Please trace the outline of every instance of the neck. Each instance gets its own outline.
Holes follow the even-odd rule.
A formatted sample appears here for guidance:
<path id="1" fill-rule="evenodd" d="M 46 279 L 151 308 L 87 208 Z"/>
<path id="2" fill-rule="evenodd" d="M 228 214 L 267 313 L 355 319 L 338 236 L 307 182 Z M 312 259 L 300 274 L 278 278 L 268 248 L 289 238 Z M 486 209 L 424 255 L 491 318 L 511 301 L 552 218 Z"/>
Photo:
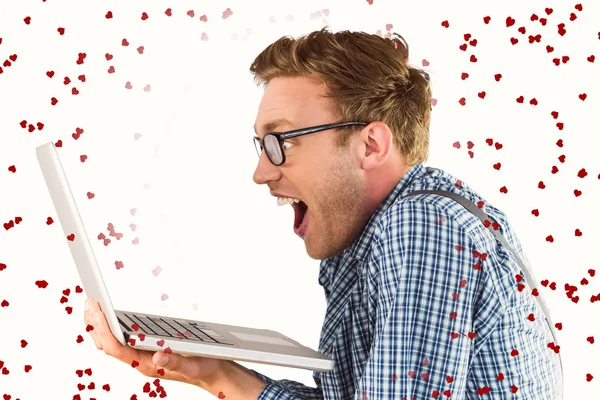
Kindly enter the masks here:
<path id="1" fill-rule="evenodd" d="M 411 167 L 400 161 L 398 162 L 392 162 L 376 170 L 370 171 L 371 176 L 367 179 L 368 207 L 371 216 L 376 211 L 379 206 L 390 193 Z"/>

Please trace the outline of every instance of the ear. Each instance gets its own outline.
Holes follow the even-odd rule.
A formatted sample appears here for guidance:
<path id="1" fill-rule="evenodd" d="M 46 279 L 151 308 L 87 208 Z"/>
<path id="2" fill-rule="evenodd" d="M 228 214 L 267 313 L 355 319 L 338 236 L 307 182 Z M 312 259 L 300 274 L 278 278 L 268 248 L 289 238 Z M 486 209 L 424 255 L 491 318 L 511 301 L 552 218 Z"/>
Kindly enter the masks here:
<path id="1" fill-rule="evenodd" d="M 356 154 L 360 161 L 361 169 L 368 170 L 380 167 L 384 164 L 393 149 L 393 136 L 388 126 L 383 122 L 373 122 L 362 130 L 356 137 Z"/>

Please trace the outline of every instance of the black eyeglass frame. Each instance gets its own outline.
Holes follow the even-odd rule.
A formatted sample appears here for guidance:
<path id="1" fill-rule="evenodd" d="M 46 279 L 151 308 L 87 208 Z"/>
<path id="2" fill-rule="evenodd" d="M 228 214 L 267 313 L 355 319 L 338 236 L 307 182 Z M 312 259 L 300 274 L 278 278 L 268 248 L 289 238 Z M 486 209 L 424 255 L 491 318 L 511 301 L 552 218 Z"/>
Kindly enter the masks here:
<path id="1" fill-rule="evenodd" d="M 346 126 L 359 125 L 365 126 L 369 124 L 365 122 L 342 122 L 338 123 L 326 124 L 279 133 L 275 132 L 270 132 L 264 135 L 262 140 L 256 136 L 253 138 L 259 158 L 261 153 L 258 153 L 258 148 L 256 145 L 258 143 L 261 152 L 265 151 L 270 162 L 276 166 L 280 166 L 285 163 L 286 159 L 285 149 L 282 147 L 285 140 L 300 136 L 327 130 Z M 278 142 L 282 156 L 282 161 L 278 164 L 273 161 L 267 150 L 266 152 L 263 146 L 263 140 L 268 136 L 274 136 Z"/>

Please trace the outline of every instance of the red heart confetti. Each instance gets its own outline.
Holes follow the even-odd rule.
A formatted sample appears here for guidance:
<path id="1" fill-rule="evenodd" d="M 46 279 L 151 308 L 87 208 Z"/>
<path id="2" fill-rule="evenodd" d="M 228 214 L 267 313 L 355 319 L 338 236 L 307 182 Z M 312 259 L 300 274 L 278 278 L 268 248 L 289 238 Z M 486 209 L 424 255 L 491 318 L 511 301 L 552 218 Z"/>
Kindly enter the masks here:
<path id="1" fill-rule="evenodd" d="M 76 62 L 79 65 L 83 64 L 85 59 L 87 55 L 86 53 L 79 53 L 78 56 L 78 58 Z"/>
<path id="2" fill-rule="evenodd" d="M 224 12 L 223 10 L 222 19 L 226 19 L 232 15 L 233 13 L 230 8 L 227 8 Z"/>
<path id="3" fill-rule="evenodd" d="M 48 284 L 45 280 L 35 281 L 36 286 L 37 286 L 42 289 L 47 287 L 48 285 Z"/>
<path id="4" fill-rule="evenodd" d="M 485 386 L 484 387 L 478 388 L 476 392 L 477 392 L 478 395 L 482 396 L 486 394 L 489 394 L 491 390 L 489 387 Z"/>

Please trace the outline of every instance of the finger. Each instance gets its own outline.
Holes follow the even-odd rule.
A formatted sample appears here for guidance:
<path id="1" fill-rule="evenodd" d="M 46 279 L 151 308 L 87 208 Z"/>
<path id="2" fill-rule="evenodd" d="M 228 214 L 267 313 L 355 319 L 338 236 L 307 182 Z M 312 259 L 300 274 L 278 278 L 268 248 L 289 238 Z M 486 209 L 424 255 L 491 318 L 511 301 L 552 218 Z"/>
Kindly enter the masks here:
<path id="1" fill-rule="evenodd" d="M 100 340 L 105 350 L 116 350 L 123 345 L 117 341 L 109 327 L 104 315 L 101 311 L 97 310 L 91 312 L 91 325 L 94 326 L 94 330 L 91 332 L 94 332 Z"/>
<path id="2" fill-rule="evenodd" d="M 89 333 L 92 338 L 97 349 L 101 350 L 103 349 L 102 342 L 101 338 L 98 337 L 97 331 L 95 331 L 95 328 L 96 323 L 93 320 L 93 311 L 99 309 L 99 304 L 94 300 L 89 298 L 85 300 L 84 322 L 87 330 L 88 325 L 94 327 Z"/>
<path id="3" fill-rule="evenodd" d="M 101 311 L 97 310 L 92 312 L 92 324 L 94 327 L 94 331 L 101 344 L 103 351 L 107 354 L 129 364 L 131 364 L 134 360 L 141 364 L 150 360 L 150 355 L 144 356 L 142 352 L 129 346 L 123 345 L 115 338 L 109 327 L 104 314 Z"/>
<path id="4" fill-rule="evenodd" d="M 85 309 L 86 311 L 90 311 L 101 310 L 101 309 L 100 305 L 98 301 L 92 298 L 87 298 L 85 302 Z"/>
<path id="5" fill-rule="evenodd" d="M 86 331 L 88 331 L 88 326 L 91 326 L 92 328 L 93 329 L 88 332 L 94 342 L 95 345 L 98 350 L 102 350 L 103 348 L 101 339 L 98 336 L 97 332 L 95 328 L 96 323 L 93 322 L 91 314 L 86 312 L 84 319 L 85 324 L 86 328 Z"/>

